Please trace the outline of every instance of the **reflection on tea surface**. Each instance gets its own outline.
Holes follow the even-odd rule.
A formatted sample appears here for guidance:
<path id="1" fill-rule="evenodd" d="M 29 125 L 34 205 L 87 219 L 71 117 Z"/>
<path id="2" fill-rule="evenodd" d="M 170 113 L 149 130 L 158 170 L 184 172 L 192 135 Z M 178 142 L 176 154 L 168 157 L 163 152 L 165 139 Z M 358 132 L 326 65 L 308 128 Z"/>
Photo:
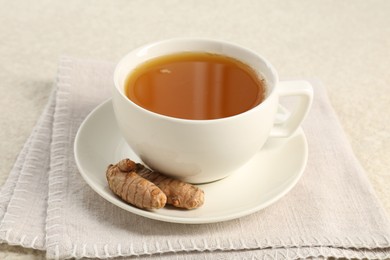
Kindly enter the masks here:
<path id="1" fill-rule="evenodd" d="M 126 94 L 128 98 L 143 108 L 161 114 L 178 118 L 202 120 L 229 117 L 244 112 L 261 103 L 264 98 L 265 88 L 265 81 L 249 66 L 235 59 L 229 57 L 207 53 L 185 52 L 160 57 L 146 62 L 131 72 L 126 81 Z"/>

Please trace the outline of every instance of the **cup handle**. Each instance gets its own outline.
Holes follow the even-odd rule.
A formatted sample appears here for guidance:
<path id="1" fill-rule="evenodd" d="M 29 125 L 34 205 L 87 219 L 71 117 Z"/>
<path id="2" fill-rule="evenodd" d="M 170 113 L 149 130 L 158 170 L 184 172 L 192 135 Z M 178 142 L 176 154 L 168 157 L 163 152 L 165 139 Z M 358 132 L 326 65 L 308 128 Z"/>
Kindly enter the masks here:
<path id="1" fill-rule="evenodd" d="M 296 131 L 307 115 L 310 109 L 312 103 L 313 97 L 313 90 L 312 86 L 309 82 L 301 80 L 295 80 L 293 81 L 282 81 L 278 83 L 278 89 L 277 89 L 279 97 L 289 96 L 293 96 L 298 98 L 298 102 L 294 110 L 288 117 L 281 122 L 275 123 L 274 127 L 272 128 L 270 133 L 270 137 L 288 137 L 292 135 Z"/>

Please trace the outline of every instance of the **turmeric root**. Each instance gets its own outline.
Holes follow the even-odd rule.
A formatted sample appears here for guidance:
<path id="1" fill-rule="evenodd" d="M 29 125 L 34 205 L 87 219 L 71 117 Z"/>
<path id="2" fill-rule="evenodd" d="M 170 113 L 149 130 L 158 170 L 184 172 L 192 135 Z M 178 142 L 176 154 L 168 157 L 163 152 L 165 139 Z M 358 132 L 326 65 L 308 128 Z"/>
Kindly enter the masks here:
<path id="1" fill-rule="evenodd" d="M 106 172 L 106 176 L 110 189 L 117 195 L 122 199 L 127 202 L 140 208 L 151 209 L 158 209 L 164 207 L 166 203 L 167 199 L 166 195 L 154 184 L 138 175 L 134 172 L 123 171 L 119 166 L 110 164 L 108 167 Z"/>
<path id="2" fill-rule="evenodd" d="M 148 169 L 141 164 L 133 162 L 129 159 L 124 159 L 117 163 L 119 168 L 124 171 L 131 172 L 135 171 L 138 175 L 150 181 L 160 188 L 164 192 L 167 197 L 167 203 L 179 208 L 192 209 L 197 208 L 203 205 L 204 201 L 204 194 L 203 190 L 195 186 L 185 182 L 165 176 L 157 172 Z"/>

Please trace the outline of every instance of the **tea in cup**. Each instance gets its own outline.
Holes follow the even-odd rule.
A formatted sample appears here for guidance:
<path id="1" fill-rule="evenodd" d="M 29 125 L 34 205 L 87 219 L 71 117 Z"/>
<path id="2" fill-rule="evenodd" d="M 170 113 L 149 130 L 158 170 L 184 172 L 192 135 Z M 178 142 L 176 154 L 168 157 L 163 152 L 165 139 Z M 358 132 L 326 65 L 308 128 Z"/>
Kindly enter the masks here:
<path id="1" fill-rule="evenodd" d="M 206 183 L 221 179 L 231 174 L 251 159 L 262 147 L 268 138 L 287 138 L 294 133 L 306 116 L 311 106 L 313 93 L 311 85 L 304 81 L 279 81 L 277 73 L 268 61 L 253 51 L 235 44 L 222 41 L 202 39 L 172 39 L 145 45 L 129 53 L 117 64 L 114 74 L 113 106 L 119 129 L 127 143 L 146 165 L 152 169 L 190 183 Z M 274 123 L 281 96 L 294 96 L 298 101 L 295 109 L 284 122 Z"/>

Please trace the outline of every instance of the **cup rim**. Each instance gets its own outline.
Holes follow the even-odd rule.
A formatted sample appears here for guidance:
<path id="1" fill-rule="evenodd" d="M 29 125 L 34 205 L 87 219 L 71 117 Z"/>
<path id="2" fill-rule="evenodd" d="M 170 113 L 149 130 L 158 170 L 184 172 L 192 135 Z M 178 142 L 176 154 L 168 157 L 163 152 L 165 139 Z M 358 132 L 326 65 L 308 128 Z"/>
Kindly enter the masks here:
<path id="1" fill-rule="evenodd" d="M 230 42 L 223 40 L 193 37 L 182 37 L 178 38 L 172 38 L 153 42 L 142 45 L 125 54 L 119 61 L 115 67 L 113 77 L 115 91 L 119 92 L 121 98 L 125 99 L 127 103 L 152 116 L 162 119 L 178 122 L 201 124 L 231 120 L 235 118 L 240 117 L 253 112 L 255 110 L 265 106 L 269 102 L 271 96 L 276 92 L 275 88 L 279 81 L 279 77 L 277 72 L 273 65 L 264 57 L 256 52 L 248 48 L 235 43 Z M 259 104 L 243 112 L 231 116 L 212 119 L 189 119 L 170 116 L 151 111 L 140 106 L 128 98 L 125 94 L 119 81 L 119 70 L 123 65 L 131 56 L 144 53 L 148 49 L 158 45 L 170 43 L 169 42 L 181 43 L 190 42 L 220 44 L 239 49 L 256 57 L 264 63 L 272 76 L 274 81 L 273 86 L 269 86 L 270 82 L 267 82 L 267 90 L 270 90 L 264 100 Z M 241 61 L 245 63 L 242 59 Z"/>

